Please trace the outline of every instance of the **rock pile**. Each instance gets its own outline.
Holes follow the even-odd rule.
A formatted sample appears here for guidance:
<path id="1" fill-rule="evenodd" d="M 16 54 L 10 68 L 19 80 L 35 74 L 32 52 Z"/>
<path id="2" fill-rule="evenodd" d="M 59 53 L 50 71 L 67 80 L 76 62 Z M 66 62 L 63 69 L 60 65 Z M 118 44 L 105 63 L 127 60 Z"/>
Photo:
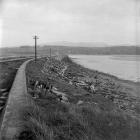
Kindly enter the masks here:
<path id="1" fill-rule="evenodd" d="M 33 98 L 44 98 L 49 94 L 54 95 L 55 98 L 61 102 L 66 103 L 68 102 L 68 98 L 67 98 L 66 94 L 62 93 L 64 92 L 57 91 L 59 90 L 48 82 L 44 82 L 31 79 L 29 80 L 28 80 L 30 87 L 28 89 L 29 93 L 31 94 Z"/>
<path id="2" fill-rule="evenodd" d="M 52 59 L 48 59 L 44 65 L 44 66 L 42 71 L 47 74 L 51 74 L 55 73 L 55 74 L 63 76 L 64 75 L 64 71 L 65 71 L 67 67 L 64 62 L 62 62 L 53 58 Z"/>

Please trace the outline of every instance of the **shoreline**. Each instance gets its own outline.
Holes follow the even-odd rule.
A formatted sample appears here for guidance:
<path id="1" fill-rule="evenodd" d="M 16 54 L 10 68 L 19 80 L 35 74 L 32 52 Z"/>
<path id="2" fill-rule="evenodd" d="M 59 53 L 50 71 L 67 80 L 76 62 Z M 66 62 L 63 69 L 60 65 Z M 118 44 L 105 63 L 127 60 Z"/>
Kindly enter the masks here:
<path id="1" fill-rule="evenodd" d="M 122 79 L 116 76 L 109 74 L 110 73 L 101 72 L 98 70 L 94 70 L 86 67 L 74 61 L 73 60 L 72 58 L 68 56 L 68 57 L 72 62 L 72 63 L 77 65 L 84 69 L 85 69 L 93 73 L 97 72 L 97 73 L 103 77 L 105 77 L 111 79 L 111 81 L 112 81 L 120 85 L 122 85 L 120 86 L 125 89 L 122 91 L 129 94 L 127 95 L 131 95 L 135 97 L 140 97 L 140 82 L 136 82 L 128 80 Z"/>
<path id="2" fill-rule="evenodd" d="M 114 79 L 119 81 L 122 82 L 126 82 L 130 84 L 131 84 L 139 85 L 140 87 L 140 81 L 136 82 L 136 81 L 124 79 L 120 77 L 114 75 L 106 72 L 102 72 L 102 71 L 90 68 L 87 67 L 75 61 L 74 60 L 74 59 L 78 59 L 79 58 L 74 58 L 70 57 L 70 55 L 67 56 L 74 62 L 72 63 L 74 63 L 81 66 L 82 67 L 90 70 L 94 72 L 97 71 L 97 72 L 106 76 L 108 76 L 114 78 Z M 91 56 L 93 56 L 92 54 Z M 104 56 L 105 56 L 105 55 L 104 54 Z M 110 56 L 111 56 L 111 55 L 110 54 Z"/>
<path id="3" fill-rule="evenodd" d="M 98 71 L 100 70 L 91 69 L 82 65 L 83 64 L 76 63 L 78 62 L 73 61 L 73 63 L 75 63 L 79 65 L 84 68 L 88 69 L 95 72 L 96 71 L 99 73 L 104 75 L 107 76 L 114 78 L 116 80 L 124 82 L 131 83 L 138 85 L 140 85 L 140 82 L 136 82 L 131 80 L 127 80 L 116 76 L 109 73 Z"/>

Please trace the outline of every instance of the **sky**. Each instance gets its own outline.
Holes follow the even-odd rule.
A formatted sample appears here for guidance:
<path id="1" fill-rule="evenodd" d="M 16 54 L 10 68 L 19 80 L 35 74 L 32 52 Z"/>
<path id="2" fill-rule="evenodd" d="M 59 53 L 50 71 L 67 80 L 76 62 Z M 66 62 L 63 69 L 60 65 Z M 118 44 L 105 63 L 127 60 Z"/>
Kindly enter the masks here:
<path id="1" fill-rule="evenodd" d="M 112 45 L 132 45 L 139 44 L 139 31 L 140 33 L 139 24 L 139 10 L 140 6 L 139 0 L 0 0 L 0 47 L 12 47 L 24 45 L 34 45 L 33 35 L 38 35 L 39 37 L 38 44 L 46 44 L 49 42 L 57 42 L 61 41 L 76 42 L 95 42 L 104 43 Z"/>

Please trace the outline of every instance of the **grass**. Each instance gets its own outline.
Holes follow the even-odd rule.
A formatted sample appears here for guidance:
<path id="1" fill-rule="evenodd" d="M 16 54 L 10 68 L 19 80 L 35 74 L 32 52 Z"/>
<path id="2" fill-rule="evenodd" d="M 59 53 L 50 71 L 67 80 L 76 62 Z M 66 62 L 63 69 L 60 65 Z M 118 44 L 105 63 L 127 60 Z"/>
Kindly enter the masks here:
<path id="1" fill-rule="evenodd" d="M 46 96 L 35 99 L 31 98 L 31 103 L 30 101 L 28 107 L 24 108 L 21 113 L 23 117 L 22 130 L 17 140 L 139 140 L 140 136 L 140 120 L 139 118 L 128 113 L 123 110 L 119 109 L 113 102 L 107 99 L 101 94 L 92 94 L 85 90 L 68 84 L 63 78 L 59 76 L 54 71 L 48 74 L 40 72 L 44 67 L 46 60 L 40 58 L 37 63 L 31 62 L 27 65 L 26 73 L 27 77 L 28 88 L 30 88 L 30 84 L 28 81 L 28 79 L 33 78 L 31 79 L 47 82 L 49 81 L 54 86 L 58 88 L 58 90 L 65 92 L 70 102 L 67 104 L 61 102 L 56 99 L 53 94 L 46 94 Z M 68 63 L 72 63 L 67 67 L 71 69 L 68 69 L 65 74 L 67 75 L 70 71 L 75 74 L 78 70 L 79 73 L 86 73 L 86 75 L 95 76 L 93 75 L 97 73 L 92 73 L 85 69 L 76 65 L 71 62 Z M 80 99 L 84 102 L 79 105 L 77 103 Z"/>
<path id="2" fill-rule="evenodd" d="M 101 106 L 93 104 L 86 104 L 79 106 L 75 104 L 71 104 L 67 105 L 59 102 L 55 100 L 49 100 L 51 99 L 50 95 L 44 99 L 37 99 L 34 104 L 30 105 L 22 112 L 24 117 L 23 118 L 24 121 L 23 130 L 19 138 L 21 140 L 57 140 L 133 140 L 138 140 L 140 136 L 139 132 L 140 130 L 140 121 L 127 115 L 122 112 L 110 111 L 102 110 Z"/>

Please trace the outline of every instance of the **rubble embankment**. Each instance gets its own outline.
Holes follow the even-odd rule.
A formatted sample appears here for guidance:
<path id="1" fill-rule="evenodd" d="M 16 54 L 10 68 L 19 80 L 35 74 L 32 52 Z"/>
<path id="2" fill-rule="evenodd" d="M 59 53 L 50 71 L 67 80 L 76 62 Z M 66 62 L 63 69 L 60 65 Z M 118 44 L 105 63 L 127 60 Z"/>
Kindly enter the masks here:
<path id="1" fill-rule="evenodd" d="M 131 114 L 138 116 L 140 115 L 140 97 L 136 96 L 132 96 L 135 95 L 135 86 L 133 86 L 133 81 L 131 86 L 129 88 L 125 83 L 125 82 L 111 75 L 106 74 L 96 71 L 85 68 L 73 62 L 70 58 L 66 56 L 61 61 L 53 58 L 52 59 L 48 58 L 47 57 L 45 61 L 44 59 L 41 65 L 40 63 L 40 71 L 31 74 L 29 70 L 27 74 L 28 75 L 29 89 L 33 93 L 36 86 L 36 90 L 37 94 L 33 96 L 38 96 L 46 91 L 45 88 L 49 90 L 50 91 L 52 87 L 53 94 L 54 93 L 59 93 L 61 92 L 63 97 L 66 94 L 68 97 L 70 102 L 90 102 L 90 98 L 87 99 L 88 96 L 99 96 L 104 98 L 108 100 L 107 101 L 111 102 L 115 105 L 120 109 Z M 29 86 L 34 85 L 34 88 Z M 37 87 L 38 85 L 39 89 Z"/>
<path id="2" fill-rule="evenodd" d="M 100 140 L 106 139 L 109 140 L 114 140 L 117 138 L 120 140 L 132 140 L 130 139 L 138 140 L 140 136 L 138 132 L 140 129 L 140 122 L 139 118 L 140 114 L 140 99 L 127 93 L 125 87 L 118 81 L 111 76 L 106 74 L 101 73 L 97 71 L 90 70 L 79 65 L 75 63 L 68 57 L 64 57 L 63 59 L 59 60 L 55 58 L 50 58 L 49 57 L 45 58 L 39 59 L 36 63 L 33 61 L 27 64 L 26 70 L 27 84 L 27 88 L 28 92 L 31 96 L 35 103 L 35 105 L 31 105 L 31 107 L 27 109 L 23 115 L 23 120 L 26 122 L 24 128 L 28 128 L 23 131 L 19 137 L 23 139 L 29 137 L 29 139 L 53 139 L 59 140 L 63 139 L 65 140 L 69 139 L 73 140 L 84 139 L 92 139 L 94 138 Z"/>
<path id="3" fill-rule="evenodd" d="M 67 57 L 62 61 L 70 63 L 69 67 L 68 67 L 66 73 L 65 71 L 65 75 L 69 80 L 70 78 L 70 83 L 73 83 L 80 87 L 85 89 L 92 94 L 96 95 L 97 94 L 103 96 L 107 99 L 109 100 L 119 107 L 120 109 L 139 116 L 140 114 L 140 90 L 140 83 L 131 82 L 131 81 L 122 80 L 114 76 L 104 73 L 94 70 L 92 70 L 85 68 L 82 66 L 74 62 L 68 57 Z M 71 64 L 70 62 L 71 60 Z"/>

